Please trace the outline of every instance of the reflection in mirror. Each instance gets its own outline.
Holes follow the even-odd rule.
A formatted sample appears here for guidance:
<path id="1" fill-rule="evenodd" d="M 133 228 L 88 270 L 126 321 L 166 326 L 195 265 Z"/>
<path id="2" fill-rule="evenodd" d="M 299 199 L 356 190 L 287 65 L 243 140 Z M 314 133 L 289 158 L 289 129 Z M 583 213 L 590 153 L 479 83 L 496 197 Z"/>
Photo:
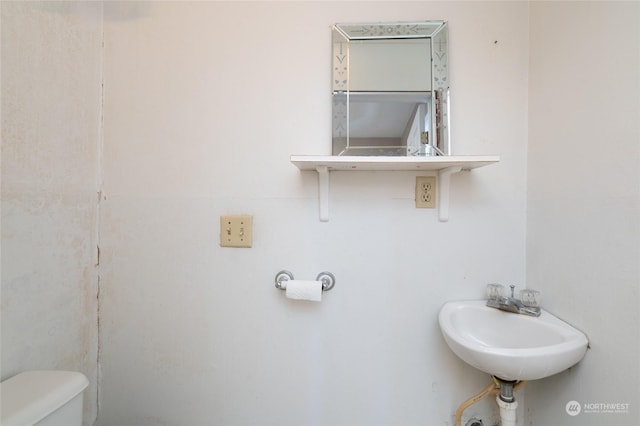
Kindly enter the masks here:
<path id="1" fill-rule="evenodd" d="M 333 30 L 333 155 L 425 156 L 432 155 L 446 155 L 450 154 L 448 115 L 449 84 L 448 80 L 446 23 L 438 20 L 416 23 L 362 24 L 335 24 Z"/>

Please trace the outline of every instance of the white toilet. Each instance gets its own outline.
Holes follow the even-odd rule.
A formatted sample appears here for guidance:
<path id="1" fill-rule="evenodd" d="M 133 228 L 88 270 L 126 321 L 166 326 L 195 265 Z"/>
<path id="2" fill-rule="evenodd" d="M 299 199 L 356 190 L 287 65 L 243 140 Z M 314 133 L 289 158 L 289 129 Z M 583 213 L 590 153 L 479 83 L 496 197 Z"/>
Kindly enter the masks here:
<path id="1" fill-rule="evenodd" d="M 12 377 L 0 383 L 0 426 L 82 426 L 83 398 L 82 393 L 89 383 L 88 379 L 81 373 L 68 371 L 27 371 Z"/>

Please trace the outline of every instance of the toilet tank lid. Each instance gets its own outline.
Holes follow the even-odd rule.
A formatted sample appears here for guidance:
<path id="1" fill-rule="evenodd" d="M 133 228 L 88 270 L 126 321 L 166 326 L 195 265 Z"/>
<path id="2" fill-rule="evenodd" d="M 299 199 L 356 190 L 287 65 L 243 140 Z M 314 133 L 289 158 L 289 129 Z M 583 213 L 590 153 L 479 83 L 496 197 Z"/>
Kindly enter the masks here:
<path id="1" fill-rule="evenodd" d="M 88 386 L 89 381 L 82 373 L 69 371 L 27 371 L 12 377 L 0 383 L 0 407 L 1 411 L 0 422 L 2 426 L 33 424 L 41 420 L 68 402 L 83 391 Z"/>

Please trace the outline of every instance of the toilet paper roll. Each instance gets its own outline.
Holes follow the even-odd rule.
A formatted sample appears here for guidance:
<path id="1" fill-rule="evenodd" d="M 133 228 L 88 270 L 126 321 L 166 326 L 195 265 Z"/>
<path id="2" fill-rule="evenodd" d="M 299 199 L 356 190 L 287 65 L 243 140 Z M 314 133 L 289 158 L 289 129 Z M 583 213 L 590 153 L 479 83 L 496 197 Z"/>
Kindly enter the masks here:
<path id="1" fill-rule="evenodd" d="M 290 299 L 300 300 L 304 300 L 320 302 L 322 297 L 322 281 L 296 280 L 289 280 L 286 284 L 286 297 Z"/>

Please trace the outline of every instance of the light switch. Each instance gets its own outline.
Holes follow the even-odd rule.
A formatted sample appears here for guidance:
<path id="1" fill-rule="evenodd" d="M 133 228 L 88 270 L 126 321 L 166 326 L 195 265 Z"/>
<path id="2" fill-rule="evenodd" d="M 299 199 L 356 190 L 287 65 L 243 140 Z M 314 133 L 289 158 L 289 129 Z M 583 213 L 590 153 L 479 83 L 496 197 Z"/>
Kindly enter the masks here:
<path id="1" fill-rule="evenodd" d="M 252 215 L 233 215 L 229 216 L 220 216 L 220 246 L 225 247 L 235 247 L 248 248 L 252 247 Z"/>

